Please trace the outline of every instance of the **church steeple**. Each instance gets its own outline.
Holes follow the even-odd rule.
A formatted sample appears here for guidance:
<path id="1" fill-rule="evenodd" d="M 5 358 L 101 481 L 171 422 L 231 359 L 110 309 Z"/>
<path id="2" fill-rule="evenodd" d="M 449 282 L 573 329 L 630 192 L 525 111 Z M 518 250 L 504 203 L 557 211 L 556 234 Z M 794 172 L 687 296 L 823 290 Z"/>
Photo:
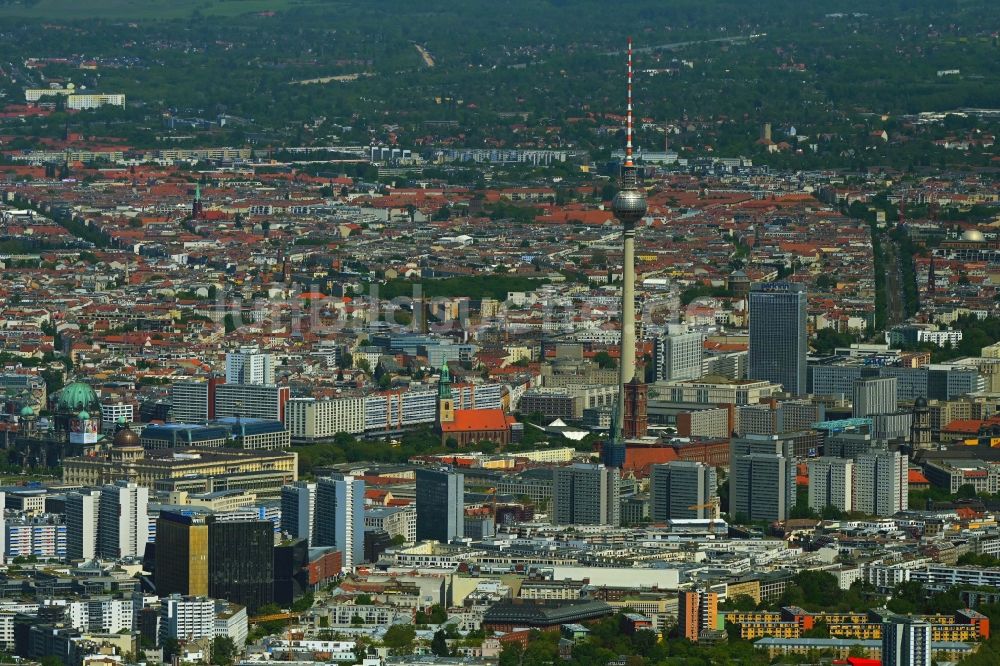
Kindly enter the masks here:
<path id="1" fill-rule="evenodd" d="M 451 398 L 451 382 L 450 371 L 445 360 L 440 370 L 440 377 L 438 385 L 438 394 L 439 399 Z"/>
<path id="2" fill-rule="evenodd" d="M 197 219 L 201 219 L 203 212 L 203 204 L 201 199 L 200 182 L 195 184 L 196 186 L 194 199 L 192 203 L 192 218 Z"/>
<path id="3" fill-rule="evenodd" d="M 440 370 L 440 374 L 438 386 L 438 423 L 450 423 L 454 421 L 455 415 L 455 411 L 451 387 L 451 379 L 450 372 L 446 360 Z"/>

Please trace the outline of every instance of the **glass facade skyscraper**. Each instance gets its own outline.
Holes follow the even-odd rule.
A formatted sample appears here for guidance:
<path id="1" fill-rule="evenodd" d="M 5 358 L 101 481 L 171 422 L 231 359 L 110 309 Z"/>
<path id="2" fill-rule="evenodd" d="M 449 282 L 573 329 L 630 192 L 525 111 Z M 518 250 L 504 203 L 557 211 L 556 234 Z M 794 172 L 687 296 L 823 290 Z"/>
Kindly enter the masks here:
<path id="1" fill-rule="evenodd" d="M 749 348 L 749 378 L 769 381 L 781 384 L 786 392 L 795 395 L 805 394 L 807 390 L 807 293 L 802 285 L 784 282 L 773 282 L 753 285 L 749 298 L 750 331 Z"/>
<path id="2" fill-rule="evenodd" d="M 416 470 L 416 540 L 435 540 L 446 544 L 454 539 L 464 537 L 464 474 L 445 469 L 433 469 L 421 468 Z"/>

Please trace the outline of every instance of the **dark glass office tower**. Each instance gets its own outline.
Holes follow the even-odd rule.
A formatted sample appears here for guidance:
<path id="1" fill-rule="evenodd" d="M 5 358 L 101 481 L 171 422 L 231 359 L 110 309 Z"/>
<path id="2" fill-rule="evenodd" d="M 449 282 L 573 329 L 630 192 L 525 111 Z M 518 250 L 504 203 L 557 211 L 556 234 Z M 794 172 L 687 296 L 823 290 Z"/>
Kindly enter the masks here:
<path id="1" fill-rule="evenodd" d="M 155 583 L 159 596 L 166 596 L 173 593 L 195 596 L 207 596 L 209 592 L 208 581 L 208 555 L 209 529 L 204 517 L 183 515 L 178 513 L 164 512 L 157 518 Z"/>
<path id="2" fill-rule="evenodd" d="M 308 591 L 308 579 L 309 549 L 307 539 L 297 539 L 275 546 L 273 551 L 274 569 L 273 602 L 284 608 L 291 605 Z"/>
<path id="3" fill-rule="evenodd" d="M 434 540 L 444 543 L 464 537 L 464 475 L 445 469 L 421 469 L 416 470 L 416 540 Z"/>
<path id="4" fill-rule="evenodd" d="M 753 284 L 749 298 L 750 333 L 749 348 L 749 378 L 781 384 L 786 392 L 795 395 L 806 394 L 807 368 L 807 295 L 803 285 L 784 282 Z"/>
<path id="5" fill-rule="evenodd" d="M 209 517 L 209 597 L 227 600 L 247 607 L 248 614 L 252 615 L 262 606 L 273 602 L 274 571 L 273 567 L 274 527 L 270 521 L 256 520 L 232 521 L 220 521 Z"/>

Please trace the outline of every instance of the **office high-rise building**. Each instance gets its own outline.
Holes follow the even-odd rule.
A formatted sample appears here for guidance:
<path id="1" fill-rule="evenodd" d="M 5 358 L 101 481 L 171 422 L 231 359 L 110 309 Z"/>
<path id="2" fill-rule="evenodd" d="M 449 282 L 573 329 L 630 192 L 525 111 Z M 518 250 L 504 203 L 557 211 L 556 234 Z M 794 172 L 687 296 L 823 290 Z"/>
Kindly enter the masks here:
<path id="1" fill-rule="evenodd" d="M 692 642 L 697 642 L 704 631 L 716 629 L 718 610 L 718 593 L 700 590 L 698 591 L 684 591 L 679 593 L 678 600 L 678 619 L 680 635 Z"/>
<path id="2" fill-rule="evenodd" d="M 896 412 L 898 408 L 898 382 L 896 377 L 864 377 L 855 381 L 853 387 L 853 417 L 858 418 L 889 414 Z"/>
<path id="3" fill-rule="evenodd" d="M 67 558 L 73 559 L 93 560 L 97 553 L 99 521 L 100 491 L 95 490 L 68 493 L 66 501 L 66 520 Z"/>
<path id="4" fill-rule="evenodd" d="M 717 498 L 717 481 L 715 468 L 703 463 L 690 461 L 673 461 L 668 463 L 653 465 L 650 477 L 650 512 L 652 520 L 656 522 L 677 519 L 707 519 L 716 517 L 716 508 L 713 504 Z"/>
<path id="5" fill-rule="evenodd" d="M 730 511 L 733 516 L 741 516 L 745 519 L 770 521 L 787 519 L 795 500 L 785 480 L 794 466 L 794 462 L 782 456 L 774 454 L 748 454 L 731 461 L 731 480 Z"/>
<path id="6" fill-rule="evenodd" d="M 905 616 L 889 615 L 883 617 L 881 661 L 884 666 L 932 666 L 932 625 L 925 621 Z"/>
<path id="7" fill-rule="evenodd" d="M 319 479 L 316 485 L 314 532 L 315 546 L 332 546 L 341 552 L 344 570 L 350 570 L 364 561 L 364 506 L 365 482 L 348 474 Z"/>
<path id="8" fill-rule="evenodd" d="M 795 395 L 806 394 L 807 370 L 807 296 L 803 285 L 784 282 L 753 284 L 749 299 L 749 378 L 765 380 L 781 384 L 786 392 Z"/>
<path id="9" fill-rule="evenodd" d="M 434 540 L 444 543 L 464 537 L 464 475 L 447 469 L 427 469 L 421 468 L 416 470 L 416 540 Z"/>
<path id="10" fill-rule="evenodd" d="M 730 462 L 730 516 L 740 514 L 749 520 L 784 520 L 788 518 L 796 500 L 795 483 L 795 470 L 794 439 L 775 436 L 750 435 L 740 438 L 734 438 L 731 443 Z"/>
<path id="11" fill-rule="evenodd" d="M 215 390 L 215 418 L 235 417 L 274 420 L 285 422 L 286 417 L 286 408 L 290 395 L 290 390 L 288 386 L 248 384 L 220 384 Z"/>
<path id="12" fill-rule="evenodd" d="M 698 379 L 702 376 L 704 349 L 704 334 L 699 331 L 681 331 L 662 335 L 655 342 L 653 347 L 654 357 L 653 363 L 656 381 L 668 381 Z"/>
<path id="13" fill-rule="evenodd" d="M 870 515 L 889 516 L 908 509 L 908 456 L 897 451 L 875 451 L 858 455 L 855 460 L 854 471 L 854 510 Z"/>
<path id="14" fill-rule="evenodd" d="M 281 607 L 288 607 L 310 590 L 309 579 L 309 547 L 305 539 L 298 539 L 275 546 L 273 554 L 274 564 L 274 583 L 273 588 L 274 602 Z"/>
<path id="15" fill-rule="evenodd" d="M 273 354 L 261 352 L 259 348 L 253 347 L 244 347 L 235 352 L 226 353 L 226 384 L 242 384 L 273 385 L 275 381 Z"/>
<path id="16" fill-rule="evenodd" d="M 578 463 L 569 466 L 554 468 L 553 473 L 553 506 L 552 519 L 555 524 L 603 525 L 616 526 L 620 524 L 620 477 L 617 469 L 595 464 Z"/>
<path id="17" fill-rule="evenodd" d="M 301 481 L 281 488 L 281 530 L 295 538 L 306 539 L 310 546 L 314 545 L 314 533 L 316 514 L 316 502 L 317 484 L 313 482 Z"/>
<path id="18" fill-rule="evenodd" d="M 274 526 L 269 520 L 253 520 L 221 521 L 211 517 L 207 520 L 209 527 L 209 549 L 208 560 L 209 582 L 209 596 L 216 599 L 223 599 L 245 606 L 249 614 L 254 614 L 260 607 L 273 602 L 273 568 Z"/>
<path id="19" fill-rule="evenodd" d="M 820 515 L 827 506 L 832 506 L 844 512 L 849 512 L 853 510 L 853 482 L 854 462 L 848 459 L 831 457 L 820 457 L 809 461 L 808 466 L 809 474 L 808 479 L 808 505 Z"/>
<path id="20" fill-rule="evenodd" d="M 215 419 L 215 398 L 216 389 L 220 384 L 221 377 L 212 376 L 203 381 L 180 381 L 172 383 L 170 389 L 170 418 L 172 422 L 198 424 Z"/>
<path id="21" fill-rule="evenodd" d="M 148 529 L 149 525 L 147 512 L 149 489 L 131 482 L 120 481 L 116 484 L 103 486 L 99 502 L 97 551 L 99 556 L 112 559 L 143 556 L 148 538 Z"/>
<path id="22" fill-rule="evenodd" d="M 209 527 L 204 517 L 195 515 L 185 515 L 169 512 L 162 512 L 157 519 L 155 543 L 156 564 L 154 578 L 158 596 L 173 594 L 204 596 L 208 594 L 208 577 Z"/>

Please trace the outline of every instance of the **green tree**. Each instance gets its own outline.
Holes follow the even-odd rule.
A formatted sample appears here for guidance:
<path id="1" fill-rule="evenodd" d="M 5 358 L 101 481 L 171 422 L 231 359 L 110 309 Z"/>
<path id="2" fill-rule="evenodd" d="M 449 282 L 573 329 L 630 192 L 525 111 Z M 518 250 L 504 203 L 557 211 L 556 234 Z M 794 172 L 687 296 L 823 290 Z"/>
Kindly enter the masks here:
<path id="1" fill-rule="evenodd" d="M 432 653 L 438 656 L 449 656 L 449 650 L 445 634 L 442 630 L 437 630 L 434 635 L 431 644 L 431 649 Z"/>
<path id="2" fill-rule="evenodd" d="M 383 643 L 396 655 L 404 655 L 411 654 L 413 650 L 413 644 L 415 637 L 415 626 L 408 624 L 398 624 L 390 626 L 383 639 Z"/>
<path id="3" fill-rule="evenodd" d="M 617 367 L 617 361 L 606 351 L 600 351 L 595 354 L 593 360 L 597 363 L 600 368 L 608 369 Z"/>
<path id="4" fill-rule="evenodd" d="M 213 639 L 211 643 L 211 663 L 214 665 L 229 666 L 234 663 L 236 657 L 238 652 L 234 642 L 229 636 L 220 636 Z"/>

